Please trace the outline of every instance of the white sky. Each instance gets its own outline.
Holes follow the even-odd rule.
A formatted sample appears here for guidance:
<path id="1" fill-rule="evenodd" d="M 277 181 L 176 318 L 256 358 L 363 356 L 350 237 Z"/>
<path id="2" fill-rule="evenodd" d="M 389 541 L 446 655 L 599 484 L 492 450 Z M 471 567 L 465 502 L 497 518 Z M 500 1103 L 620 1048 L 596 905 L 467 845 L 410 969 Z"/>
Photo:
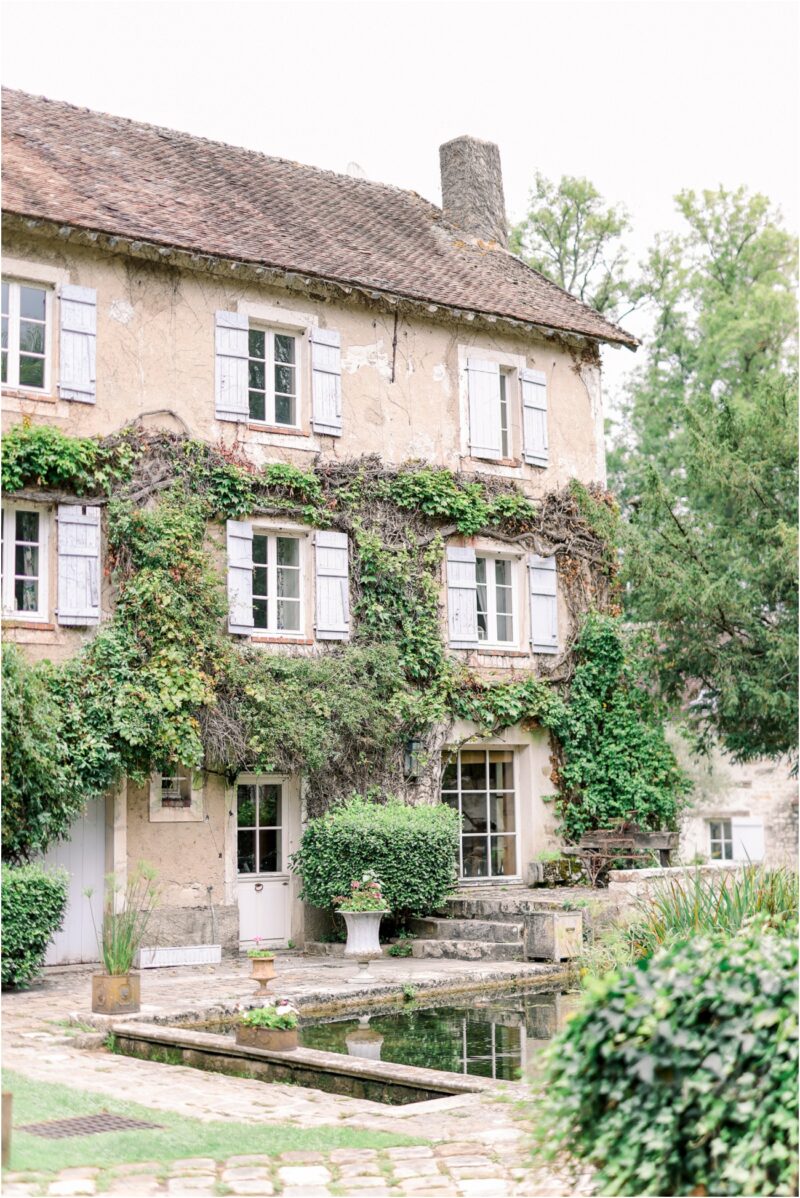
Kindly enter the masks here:
<path id="1" fill-rule="evenodd" d="M 438 144 L 466 132 L 500 143 L 509 217 L 520 219 L 535 169 L 555 179 L 567 173 L 588 176 L 609 200 L 625 202 L 634 219 L 633 251 L 641 254 L 657 230 L 676 226 L 671 196 L 684 187 L 746 186 L 769 195 L 796 229 L 798 212 L 797 4 L 774 0 L 492 0 L 326 0 L 5 0 L 2 9 L 2 76 L 10 86 L 343 172 L 355 160 L 371 178 L 415 190 L 439 204 Z M 607 352 L 607 382 L 617 384 L 636 359 L 626 351 Z M 626 323 L 638 333 L 640 317 Z"/>

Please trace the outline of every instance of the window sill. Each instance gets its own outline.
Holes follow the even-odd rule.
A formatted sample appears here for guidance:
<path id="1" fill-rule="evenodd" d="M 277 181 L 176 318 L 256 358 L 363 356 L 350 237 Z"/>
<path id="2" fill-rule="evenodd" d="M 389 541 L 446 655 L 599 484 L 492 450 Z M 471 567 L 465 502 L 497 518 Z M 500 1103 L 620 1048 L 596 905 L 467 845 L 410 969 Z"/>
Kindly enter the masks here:
<path id="1" fill-rule="evenodd" d="M 29 620 L 21 620 L 14 617 L 2 617 L 2 628 L 32 630 L 55 631 L 56 625 L 45 621 Z"/>
<path id="2" fill-rule="evenodd" d="M 522 458 L 482 458 L 468 454 L 465 459 L 461 459 L 469 463 L 480 465 L 487 465 L 520 468 L 524 464 Z"/>
<path id="3" fill-rule="evenodd" d="M 254 635 L 249 638 L 254 643 L 263 643 L 293 645 L 310 645 L 314 644 L 313 638 L 289 637 L 263 635 Z"/>
<path id="4" fill-rule="evenodd" d="M 476 651 L 479 655 L 527 658 L 531 656 L 530 651 L 500 646 L 495 647 L 491 646 L 481 645 Z"/>
<path id="5" fill-rule="evenodd" d="M 58 396 L 50 393 L 19 389 L 4 387 L 2 389 L 2 398 L 11 398 L 26 401 L 40 402 L 54 404 L 58 402 Z"/>
<path id="6" fill-rule="evenodd" d="M 248 430 L 273 434 L 277 434 L 300 437 L 310 437 L 310 432 L 308 429 L 264 424 L 248 422 L 247 427 Z"/>

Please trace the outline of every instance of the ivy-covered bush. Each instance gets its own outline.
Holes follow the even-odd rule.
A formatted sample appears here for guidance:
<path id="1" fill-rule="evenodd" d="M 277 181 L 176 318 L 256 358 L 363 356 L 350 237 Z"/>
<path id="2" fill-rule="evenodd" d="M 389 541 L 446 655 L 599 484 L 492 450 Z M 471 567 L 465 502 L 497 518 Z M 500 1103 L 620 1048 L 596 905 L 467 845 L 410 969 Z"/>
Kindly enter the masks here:
<path id="1" fill-rule="evenodd" d="M 2 983 L 3 987 L 24 985 L 37 975 L 41 968 L 48 945 L 62 924 L 67 904 L 68 876 L 65 870 L 46 871 L 39 865 L 12 866 L 2 865 Z"/>
<path id="2" fill-rule="evenodd" d="M 392 797 L 382 801 L 354 794 L 347 802 L 307 824 L 299 850 L 292 859 L 292 870 L 302 876 L 302 899 L 316 907 L 332 908 L 335 897 L 349 894 L 352 880 L 361 878 L 366 870 L 373 870 L 383 883 L 383 893 L 393 913 L 401 915 L 429 913 L 439 907 L 455 885 L 459 829 L 458 814 L 447 806 L 407 805 Z"/>
<path id="3" fill-rule="evenodd" d="M 797 1193 L 797 932 L 776 934 L 756 920 L 732 937 L 695 937 L 592 984 L 586 1002 L 553 1045 L 547 1059 L 537 1120 L 536 1144 L 546 1158 L 569 1153 L 573 1159 L 596 1166 L 596 1191 L 609 1195 L 791 1195 Z"/>

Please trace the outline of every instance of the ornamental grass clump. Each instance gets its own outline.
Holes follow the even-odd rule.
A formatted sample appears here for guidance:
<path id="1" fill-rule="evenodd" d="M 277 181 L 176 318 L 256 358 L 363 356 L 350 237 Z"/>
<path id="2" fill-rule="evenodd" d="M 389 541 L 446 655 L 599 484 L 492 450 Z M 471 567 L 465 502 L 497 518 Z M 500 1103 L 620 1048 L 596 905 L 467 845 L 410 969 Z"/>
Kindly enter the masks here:
<path id="1" fill-rule="evenodd" d="M 107 875 L 106 881 L 102 930 L 98 931 L 92 912 L 92 917 L 101 957 L 106 973 L 111 976 L 124 976 L 130 973 L 137 953 L 142 945 L 159 900 L 159 893 L 155 871 L 142 861 L 128 878 L 124 891 L 114 874 Z M 88 899 L 92 893 L 90 889 L 85 892 Z"/>

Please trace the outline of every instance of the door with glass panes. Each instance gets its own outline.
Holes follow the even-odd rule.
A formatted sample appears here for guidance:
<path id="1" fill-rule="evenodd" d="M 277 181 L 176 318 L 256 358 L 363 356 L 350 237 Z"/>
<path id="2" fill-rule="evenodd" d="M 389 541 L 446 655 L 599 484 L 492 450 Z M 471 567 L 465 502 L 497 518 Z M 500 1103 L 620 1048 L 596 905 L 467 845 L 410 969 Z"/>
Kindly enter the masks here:
<path id="1" fill-rule="evenodd" d="M 284 779 L 252 775 L 239 775 L 236 789 L 237 839 L 237 883 L 239 914 L 239 939 L 241 948 L 249 948 L 259 941 L 269 945 L 284 944 L 290 935 L 290 895 L 288 863 L 288 786 Z"/>
<path id="2" fill-rule="evenodd" d="M 519 873 L 518 827 L 514 751 L 510 749 L 471 748 L 446 754 L 443 764 L 442 800 L 459 812 L 461 819 L 461 833 L 459 851 L 459 875 L 465 880 L 517 877 Z"/>

